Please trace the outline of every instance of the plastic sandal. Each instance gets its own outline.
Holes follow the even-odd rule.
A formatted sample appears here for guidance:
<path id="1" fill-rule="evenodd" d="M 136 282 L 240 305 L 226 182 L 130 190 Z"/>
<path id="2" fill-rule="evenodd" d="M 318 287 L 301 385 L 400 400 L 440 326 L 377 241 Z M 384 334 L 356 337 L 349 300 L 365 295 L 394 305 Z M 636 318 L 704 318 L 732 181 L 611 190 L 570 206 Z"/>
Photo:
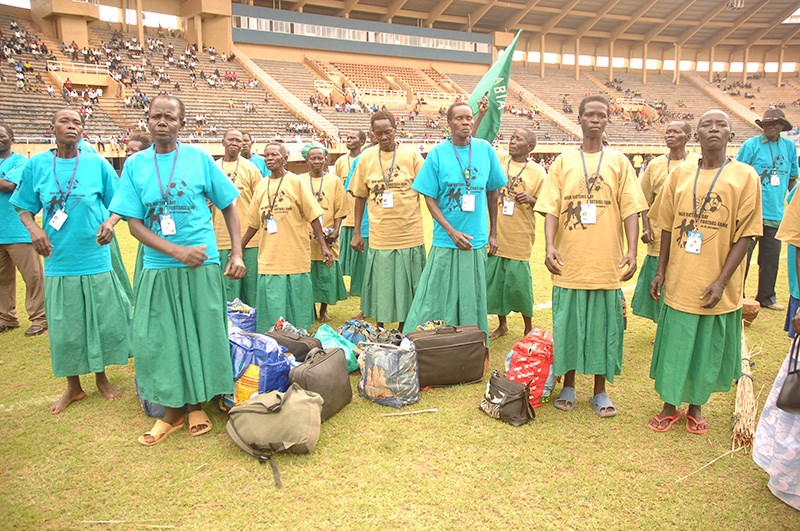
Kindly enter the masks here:
<path id="1" fill-rule="evenodd" d="M 158 444 L 164 440 L 172 433 L 181 429 L 184 424 L 184 419 L 180 418 L 180 423 L 170 424 L 158 418 L 151 429 L 143 435 L 138 438 L 139 443 L 145 446 L 153 446 Z M 154 439 L 149 442 L 146 438 L 148 435 Z"/>
<path id="2" fill-rule="evenodd" d="M 677 411 L 675 415 L 671 416 L 666 416 L 659 418 L 657 414 L 652 417 L 656 424 L 654 425 L 650 423 L 646 424 L 648 428 L 656 432 L 662 433 L 668 431 L 675 423 L 681 419 L 682 415 L 682 411 Z M 669 422 L 664 426 L 659 426 L 664 420 Z"/>
<path id="3" fill-rule="evenodd" d="M 563 411 L 569 412 L 573 410 L 575 406 L 576 396 L 576 391 L 574 387 L 563 387 L 561 391 L 556 399 L 553 403 L 554 407 Z M 558 403 L 560 401 L 566 403 L 562 405 Z"/>
<path id="4" fill-rule="evenodd" d="M 189 434 L 194 437 L 202 435 L 211 431 L 213 426 L 207 414 L 201 409 L 199 410 L 188 412 L 189 426 Z M 192 429 L 203 425 L 206 427 L 193 432 Z"/>
<path id="5" fill-rule="evenodd" d="M 602 418 L 609 418 L 617 415 L 618 411 L 606 393 L 599 393 L 591 398 L 589 400 L 594 409 L 596 414 Z M 612 411 L 604 413 L 601 411 L 604 409 L 612 409 Z"/>
<path id="6" fill-rule="evenodd" d="M 698 422 L 693 416 L 689 415 L 688 411 L 684 414 L 686 418 L 686 427 L 689 432 L 698 435 L 707 433 L 709 430 L 709 426 L 707 420 L 705 418 Z M 700 428 L 697 426 L 703 425 L 701 424 L 705 424 L 705 428 Z M 693 423 L 694 427 L 691 427 Z"/>

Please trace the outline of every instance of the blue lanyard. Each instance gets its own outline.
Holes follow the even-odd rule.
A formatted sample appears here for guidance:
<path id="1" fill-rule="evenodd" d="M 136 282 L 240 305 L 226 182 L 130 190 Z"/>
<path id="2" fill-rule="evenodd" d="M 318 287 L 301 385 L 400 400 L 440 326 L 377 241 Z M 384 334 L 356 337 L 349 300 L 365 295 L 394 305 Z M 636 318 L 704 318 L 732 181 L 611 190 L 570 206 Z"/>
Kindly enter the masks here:
<path id="1" fill-rule="evenodd" d="M 469 193 L 471 186 L 470 180 L 471 178 L 472 158 L 472 154 L 471 137 L 468 146 L 468 165 L 466 170 L 463 165 L 456 149 L 456 146 L 452 143 L 452 139 L 450 140 L 453 150 L 455 157 L 462 172 L 467 188 L 467 192 Z"/>
<path id="2" fill-rule="evenodd" d="M 692 207 L 693 211 L 693 217 L 696 225 L 698 220 L 710 198 L 712 192 L 716 183 L 728 161 L 727 157 L 720 167 L 715 176 L 703 201 L 698 212 L 697 203 L 697 185 L 701 169 L 702 161 L 698 162 L 698 166 L 694 180 L 693 191 L 693 203 Z"/>
<path id="3" fill-rule="evenodd" d="M 579 149 L 583 166 L 585 180 L 587 192 L 587 204 L 591 203 L 591 191 L 587 168 L 585 160 L 584 153 L 582 147 Z M 593 187 L 597 179 L 600 175 L 600 171 L 602 164 L 604 153 L 604 148 L 602 148 L 600 157 L 596 171 L 594 177 L 591 182 L 591 186 Z"/>

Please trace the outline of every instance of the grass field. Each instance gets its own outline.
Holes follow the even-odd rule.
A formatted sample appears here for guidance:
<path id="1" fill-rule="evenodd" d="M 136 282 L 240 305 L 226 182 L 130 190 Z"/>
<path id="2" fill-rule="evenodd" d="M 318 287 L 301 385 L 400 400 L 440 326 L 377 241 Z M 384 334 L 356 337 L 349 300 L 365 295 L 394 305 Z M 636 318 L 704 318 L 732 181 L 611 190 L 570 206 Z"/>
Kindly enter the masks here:
<path id="1" fill-rule="evenodd" d="M 439 412 L 406 417 L 382 417 L 391 410 L 355 397 L 352 404 L 323 426 L 321 440 L 312 456 L 277 456 L 285 488 L 275 489 L 270 470 L 234 447 L 223 430 L 225 416 L 210 405 L 206 407 L 216 427 L 209 435 L 194 439 L 184 429 L 154 448 L 141 447 L 135 439 L 153 424 L 140 410 L 134 391 L 134 366 L 109 368 L 110 381 L 124 392 L 121 399 L 108 403 L 96 392 L 92 376 L 83 378 L 88 397 L 54 417 L 47 408 L 63 391 L 65 381 L 52 378 L 47 337 L 25 338 L 21 330 L 0 335 L 0 416 L 7 432 L 0 442 L 1 529 L 174 527 L 210 529 L 306 528 L 571 528 L 800 529 L 800 514 L 773 497 L 766 487 L 767 477 L 744 450 L 726 457 L 682 482 L 676 481 L 731 449 L 731 433 L 735 391 L 714 395 L 704 410 L 712 429 L 706 436 L 690 435 L 681 423 L 663 435 L 644 428 L 649 417 L 661 409 L 648 374 L 655 328 L 651 322 L 629 315 L 622 376 L 608 389 L 621 413 L 613 419 L 598 419 L 589 404 L 591 377 L 578 377 L 578 406 L 569 414 L 548 406 L 537 409 L 537 420 L 519 429 L 491 419 L 477 409 L 483 384 L 425 391 L 421 403 L 408 409 L 437 408 Z M 764 311 L 747 333 L 751 346 L 761 352 L 754 360 L 755 389 L 763 403 L 790 343 L 782 329 L 784 314 Z M 541 222 L 532 261 L 536 305 L 550 301 L 551 283 L 543 264 Z M 500 368 L 509 348 L 522 334 L 521 318 L 510 316 L 511 334 L 491 344 L 491 368 Z M 117 233 L 130 274 L 133 270 L 135 243 L 122 223 Z M 335 327 L 357 312 L 357 298 L 332 308 Z M 551 329 L 550 309 L 535 311 L 534 326 Z M 788 289 L 783 262 L 778 285 L 779 301 L 786 304 Z M 18 307 L 24 307 L 21 280 L 18 285 Z M 753 292 L 756 275 L 752 273 L 748 292 Z M 629 301 L 634 283 L 625 289 Z M 351 379 L 355 395 L 356 373 Z"/>

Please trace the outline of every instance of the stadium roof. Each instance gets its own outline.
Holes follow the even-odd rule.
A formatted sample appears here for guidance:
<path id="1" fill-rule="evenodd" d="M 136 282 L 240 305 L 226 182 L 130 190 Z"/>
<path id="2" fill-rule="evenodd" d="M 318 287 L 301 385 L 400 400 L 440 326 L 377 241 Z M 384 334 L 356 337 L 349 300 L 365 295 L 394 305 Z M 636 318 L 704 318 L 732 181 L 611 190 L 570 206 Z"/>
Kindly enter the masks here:
<path id="1" fill-rule="evenodd" d="M 754 45 L 778 46 L 798 43 L 800 23 L 783 23 L 800 9 L 800 0 L 507 0 L 255 0 L 255 5 L 320 14 L 485 33 L 522 29 L 554 36 L 579 37 L 647 42 L 678 43 L 683 46 L 706 48 L 719 45 L 742 47 Z"/>

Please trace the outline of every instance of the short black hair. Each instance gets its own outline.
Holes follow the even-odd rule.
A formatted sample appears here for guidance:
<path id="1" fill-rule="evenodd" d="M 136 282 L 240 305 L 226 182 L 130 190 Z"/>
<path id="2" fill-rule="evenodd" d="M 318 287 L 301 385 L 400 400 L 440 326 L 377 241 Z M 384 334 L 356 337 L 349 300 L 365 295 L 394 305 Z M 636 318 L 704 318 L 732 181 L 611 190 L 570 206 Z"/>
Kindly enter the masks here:
<path id="1" fill-rule="evenodd" d="M 472 113 L 472 107 L 467 103 L 463 101 L 458 101 L 460 102 L 455 102 L 448 107 L 446 115 L 446 118 L 448 122 L 452 119 L 453 112 L 456 107 L 461 106 L 466 106 L 471 109 L 470 110 Z"/>
<path id="2" fill-rule="evenodd" d="M 12 128 L 9 124 L 5 123 L 0 123 L 0 128 L 3 128 L 11 139 L 13 140 L 14 138 L 14 132 Z"/>
<path id="3" fill-rule="evenodd" d="M 382 110 L 373 113 L 370 119 L 370 126 L 374 129 L 375 122 L 383 120 L 388 120 L 390 123 L 392 129 L 396 129 L 396 118 L 391 112 Z"/>
<path id="4" fill-rule="evenodd" d="M 71 107 L 63 107 L 56 110 L 53 114 L 51 123 L 55 125 L 56 116 L 60 113 L 70 111 L 68 112 L 73 112 L 77 114 L 80 118 L 83 125 L 85 125 L 85 116 L 81 114 L 78 110 Z"/>
<path id="5" fill-rule="evenodd" d="M 519 129 L 525 132 L 525 138 L 528 143 L 533 145 L 532 146 L 531 150 L 536 147 L 537 143 L 537 138 L 536 134 L 532 129 L 525 127 Z"/>
<path id="6" fill-rule="evenodd" d="M 273 141 L 266 144 L 264 148 L 264 153 L 266 150 L 269 146 L 277 146 L 282 156 L 288 159 L 289 152 L 284 142 Z"/>
<path id="7" fill-rule="evenodd" d="M 244 131 L 242 131 L 242 134 L 243 138 L 246 136 L 250 138 L 251 143 L 256 143 L 256 141 L 252 134 L 248 132 Z"/>
<path id="8" fill-rule="evenodd" d="M 155 104 L 155 103 L 161 99 L 171 100 L 177 102 L 179 109 L 179 118 L 182 123 L 185 119 L 185 106 L 181 99 L 173 95 L 165 94 L 159 94 L 153 98 L 150 102 L 150 110 Z"/>
<path id="9" fill-rule="evenodd" d="M 129 143 L 133 141 L 138 142 L 142 144 L 142 150 L 149 148 L 152 144 L 152 138 L 147 134 L 142 133 L 138 133 L 131 136 L 128 141 Z"/>
<path id="10" fill-rule="evenodd" d="M 367 135 L 366 134 L 363 130 L 359 129 L 351 131 L 357 135 L 362 145 L 366 142 Z"/>
<path id="11" fill-rule="evenodd" d="M 589 103 L 594 102 L 598 102 L 604 104 L 608 113 L 610 113 L 610 104 L 607 98 L 601 95 L 595 94 L 586 97 L 582 99 L 579 105 L 578 113 L 578 117 L 582 116 L 585 110 L 585 106 Z"/>

